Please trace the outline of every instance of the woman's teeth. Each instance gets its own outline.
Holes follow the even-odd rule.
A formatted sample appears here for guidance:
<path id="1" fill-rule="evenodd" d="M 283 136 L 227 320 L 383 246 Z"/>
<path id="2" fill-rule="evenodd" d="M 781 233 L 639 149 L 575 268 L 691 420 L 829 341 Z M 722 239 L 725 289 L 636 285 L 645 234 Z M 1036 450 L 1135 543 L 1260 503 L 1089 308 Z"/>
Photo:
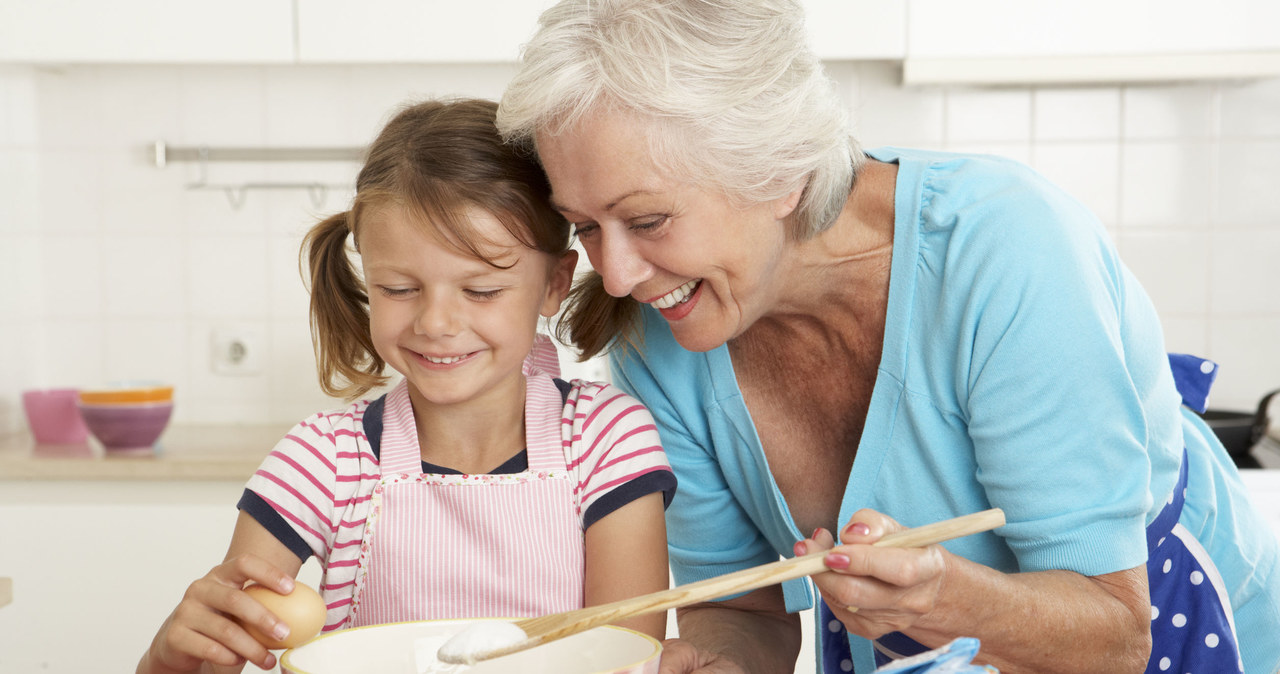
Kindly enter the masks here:
<path id="1" fill-rule="evenodd" d="M 685 302 L 691 297 L 693 291 L 700 283 L 702 279 L 696 279 L 687 282 L 665 295 L 649 304 L 658 309 L 666 309 Z"/>
<path id="2" fill-rule="evenodd" d="M 434 364 L 450 364 L 461 360 L 467 356 L 455 356 L 440 358 L 424 355 L 422 357 Z"/>

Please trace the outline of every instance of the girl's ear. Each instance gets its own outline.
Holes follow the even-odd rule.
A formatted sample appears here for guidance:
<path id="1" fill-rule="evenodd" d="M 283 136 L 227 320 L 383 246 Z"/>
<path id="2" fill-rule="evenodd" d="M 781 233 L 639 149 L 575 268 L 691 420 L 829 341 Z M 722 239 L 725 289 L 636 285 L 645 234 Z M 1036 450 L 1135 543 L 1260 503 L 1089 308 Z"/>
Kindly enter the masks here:
<path id="1" fill-rule="evenodd" d="M 563 302 L 567 298 L 571 288 L 578 259 L 578 252 L 574 250 L 569 250 L 553 263 L 545 298 L 540 312 L 542 316 L 550 318 L 558 313 Z"/>

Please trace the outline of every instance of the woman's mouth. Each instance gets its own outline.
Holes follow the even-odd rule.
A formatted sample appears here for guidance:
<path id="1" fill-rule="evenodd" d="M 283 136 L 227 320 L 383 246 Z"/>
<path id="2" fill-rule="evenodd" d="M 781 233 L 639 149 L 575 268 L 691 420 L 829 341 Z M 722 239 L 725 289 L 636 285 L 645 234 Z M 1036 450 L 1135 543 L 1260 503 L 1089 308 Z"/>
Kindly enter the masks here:
<path id="1" fill-rule="evenodd" d="M 648 303 L 653 307 L 660 310 L 667 309 L 686 302 L 692 297 L 695 291 L 702 281 L 702 279 L 694 279 L 687 282 L 666 294 Z"/>

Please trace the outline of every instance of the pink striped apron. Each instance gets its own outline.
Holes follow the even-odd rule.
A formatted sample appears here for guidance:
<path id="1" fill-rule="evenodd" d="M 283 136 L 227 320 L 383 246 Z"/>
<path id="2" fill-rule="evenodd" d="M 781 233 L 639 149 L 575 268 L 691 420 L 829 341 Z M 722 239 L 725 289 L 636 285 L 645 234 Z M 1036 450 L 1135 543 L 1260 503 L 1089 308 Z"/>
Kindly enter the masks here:
<path id="1" fill-rule="evenodd" d="M 407 397 L 407 389 L 399 386 L 388 395 L 380 453 L 381 480 L 372 493 L 372 507 L 363 537 L 351 611 L 345 628 L 410 620 L 474 617 L 525 617 L 580 608 L 583 603 L 583 533 L 561 438 L 563 399 L 551 377 L 535 369 L 527 375 L 525 413 L 528 471 L 512 475 L 451 475 L 423 474 L 414 420 L 407 400 L 393 400 L 393 396 Z"/>

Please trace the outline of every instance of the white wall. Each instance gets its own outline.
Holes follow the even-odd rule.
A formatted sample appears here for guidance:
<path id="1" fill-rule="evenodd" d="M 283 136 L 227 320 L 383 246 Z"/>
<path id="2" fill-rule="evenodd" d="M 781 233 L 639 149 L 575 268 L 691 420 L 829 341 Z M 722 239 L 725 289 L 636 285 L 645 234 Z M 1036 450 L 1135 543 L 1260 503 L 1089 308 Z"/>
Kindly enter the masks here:
<path id="1" fill-rule="evenodd" d="M 185 188 L 200 177 L 198 164 L 152 165 L 148 148 L 156 139 L 183 146 L 359 146 L 371 140 L 392 107 L 405 99 L 454 94 L 498 97 L 512 68 L 496 66 L 154 66 L 0 67 L 0 433 L 23 428 L 19 391 L 40 386 L 94 386 L 113 379 L 162 378 L 178 385 L 178 422 L 278 422 L 286 425 L 330 403 L 315 385 L 304 292 L 296 267 L 299 238 L 317 217 L 344 208 L 350 194 L 331 189 L 317 205 L 307 191 L 250 191 L 237 209 L 222 191 Z M 1129 264 L 1148 287 L 1162 315 L 1170 349 L 1206 355 L 1223 364 L 1213 406 L 1249 409 L 1264 392 L 1280 385 L 1280 204 L 1280 80 L 1098 88 L 902 88 L 895 64 L 835 63 L 829 67 L 844 91 L 866 145 L 891 144 L 998 153 L 1028 162 L 1085 200 L 1110 228 Z M 207 178 L 214 183 L 273 180 L 351 183 L 358 166 L 336 162 L 301 164 L 212 164 Z M 209 340 L 214 329 L 231 327 L 258 333 L 263 341 L 263 370 L 255 376 L 224 376 L 211 373 Z"/>

